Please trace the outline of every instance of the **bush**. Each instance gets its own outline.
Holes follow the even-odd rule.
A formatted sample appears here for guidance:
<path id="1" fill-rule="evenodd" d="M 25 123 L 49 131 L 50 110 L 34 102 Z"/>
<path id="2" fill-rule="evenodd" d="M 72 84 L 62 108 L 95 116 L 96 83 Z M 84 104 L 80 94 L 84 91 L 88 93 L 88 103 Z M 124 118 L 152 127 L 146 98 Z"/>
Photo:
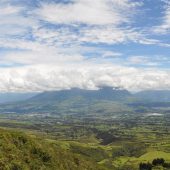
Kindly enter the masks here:
<path id="1" fill-rule="evenodd" d="M 145 152 L 146 154 L 146 149 L 145 145 L 141 144 L 134 144 L 136 145 L 132 144 L 126 144 L 124 145 L 116 151 L 113 152 L 112 156 L 113 158 L 119 156 L 126 156 L 133 157 L 131 156 L 138 157 L 144 154 Z"/>
<path id="2" fill-rule="evenodd" d="M 51 160 L 51 156 L 46 152 L 42 151 L 43 150 L 39 148 L 35 148 L 35 146 L 32 150 L 32 154 L 36 155 L 41 158 L 42 161 L 45 162 L 49 162 Z"/>
<path id="3" fill-rule="evenodd" d="M 154 166 L 159 165 L 163 165 L 165 162 L 166 161 L 162 158 L 156 158 L 158 159 L 154 159 L 152 162 L 152 163 Z"/>
<path id="4" fill-rule="evenodd" d="M 17 163 L 12 163 L 11 167 L 10 165 L 10 170 L 23 170 L 22 166 L 18 163 L 16 162 Z"/>
<path id="5" fill-rule="evenodd" d="M 141 170 L 152 170 L 152 164 L 148 163 L 140 163 L 139 168 Z"/>
<path id="6" fill-rule="evenodd" d="M 170 163 L 163 163 L 163 167 L 168 168 L 170 168 Z"/>

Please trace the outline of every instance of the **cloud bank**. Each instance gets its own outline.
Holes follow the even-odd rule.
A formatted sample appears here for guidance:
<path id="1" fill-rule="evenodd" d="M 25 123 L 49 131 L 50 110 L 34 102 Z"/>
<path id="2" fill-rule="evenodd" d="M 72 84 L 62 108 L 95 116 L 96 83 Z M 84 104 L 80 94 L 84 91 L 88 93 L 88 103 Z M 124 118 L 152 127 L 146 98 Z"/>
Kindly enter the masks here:
<path id="1" fill-rule="evenodd" d="M 30 1 L 8 0 L 2 0 L 0 4 L 0 92 L 25 92 L 55 90 L 68 89 L 75 87 L 86 89 L 96 89 L 100 86 L 104 85 L 124 88 L 130 90 L 159 89 L 170 89 L 170 71 L 168 67 L 170 63 L 169 55 L 163 53 L 165 48 L 169 48 L 170 44 L 168 40 L 156 38 L 162 34 L 166 35 L 169 31 L 170 25 L 170 6 L 169 1 L 162 2 L 165 5 L 160 25 L 154 25 L 146 28 L 143 20 L 138 21 L 142 9 L 145 4 L 136 0 L 71 0 L 67 1 L 43 0 Z M 155 51 L 154 47 L 161 48 L 162 55 L 158 57 L 155 54 L 150 56 L 142 53 L 146 53 L 145 47 L 150 51 Z M 138 54 L 131 54 L 137 49 Z"/>
<path id="2" fill-rule="evenodd" d="M 64 64 L 64 66 L 48 65 L 39 65 L 35 67 L 30 67 L 6 69 L 0 69 L 0 88 L 2 92 L 25 92 L 40 91 L 55 90 L 68 89 L 76 87 L 84 89 L 96 89 L 100 86 L 106 86 L 119 87 L 127 89 L 133 91 L 149 89 L 170 89 L 170 71 L 160 71 L 152 69 L 138 69 L 127 67 L 117 66 L 106 64 L 93 64 L 87 63 L 83 65 L 74 65 L 76 64 L 70 65 Z"/>

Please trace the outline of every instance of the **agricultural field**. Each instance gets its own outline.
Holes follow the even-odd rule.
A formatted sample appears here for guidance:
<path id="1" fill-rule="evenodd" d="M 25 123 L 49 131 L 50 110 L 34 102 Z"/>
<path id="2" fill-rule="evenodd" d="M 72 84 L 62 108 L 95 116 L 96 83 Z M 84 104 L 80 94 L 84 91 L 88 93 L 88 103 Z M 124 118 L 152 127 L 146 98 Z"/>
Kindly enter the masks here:
<path id="1" fill-rule="evenodd" d="M 100 115 L 95 116 L 87 115 L 66 115 L 40 114 L 30 114 L 26 115 L 20 114 L 0 114 L 0 127 L 6 130 L 10 130 L 10 129 L 21 132 L 33 138 L 39 138 L 46 143 L 52 145 L 65 151 L 76 155 L 80 155 L 83 159 L 96 163 L 96 166 L 110 170 L 138 170 L 143 168 L 141 167 L 146 165 L 145 169 L 148 170 L 151 163 L 152 169 L 170 169 L 169 165 L 170 163 L 170 113 L 149 113 L 121 113 L 108 116 Z M 163 163 L 153 164 L 154 159 L 163 159 Z"/>

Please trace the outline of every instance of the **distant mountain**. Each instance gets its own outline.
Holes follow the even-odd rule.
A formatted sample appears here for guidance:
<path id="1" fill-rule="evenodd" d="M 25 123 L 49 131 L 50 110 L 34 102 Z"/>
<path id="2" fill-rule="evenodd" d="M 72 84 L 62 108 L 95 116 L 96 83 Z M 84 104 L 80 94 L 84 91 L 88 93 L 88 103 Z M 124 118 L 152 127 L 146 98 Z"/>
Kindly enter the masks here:
<path id="1" fill-rule="evenodd" d="M 98 90 L 88 90 L 76 88 L 71 89 L 67 90 L 55 91 L 51 91 L 42 93 L 31 98 L 29 101 L 39 102 L 56 101 L 60 102 L 66 100 L 78 98 L 82 98 L 85 100 L 91 101 L 94 100 L 101 100 L 118 101 L 125 100 L 126 98 L 131 97 L 131 93 L 126 90 L 116 89 L 111 88 L 113 87 L 103 87 Z"/>
<path id="2" fill-rule="evenodd" d="M 19 113 L 43 113 L 66 114 L 107 114 L 118 113 L 122 112 L 129 111 L 129 108 L 125 105 L 123 103 L 127 98 L 131 97 L 131 93 L 130 93 L 126 90 L 118 89 L 114 89 L 111 87 L 103 87 L 98 90 L 87 90 L 75 88 L 69 90 L 53 91 L 44 92 L 37 95 L 29 99 L 22 102 L 17 102 L 9 104 L 6 104 L 0 105 L 0 113 L 14 113 L 12 112 Z"/>
<path id="3" fill-rule="evenodd" d="M 135 97 L 137 101 L 148 102 L 170 102 L 170 90 L 148 90 L 146 91 L 142 91 L 135 94 L 134 93 L 134 97 Z"/>
<path id="4" fill-rule="evenodd" d="M 38 94 L 36 93 L 0 93 L 0 103 L 8 103 L 20 101 L 28 100 L 28 99 L 33 97 L 34 96 Z"/>
<path id="5" fill-rule="evenodd" d="M 124 89 L 121 89 L 117 88 L 113 89 L 112 87 L 104 86 L 97 90 L 90 90 L 75 88 L 70 89 L 66 90 L 54 91 L 48 91 L 40 93 L 0 93 L 0 103 L 19 102 L 17 101 L 36 102 L 40 103 L 53 102 L 62 102 L 66 100 L 78 100 L 77 103 L 81 100 L 88 102 L 90 102 L 96 100 L 118 101 L 125 102 L 170 102 L 170 90 L 153 90 L 141 91 L 134 94 L 132 94 L 128 91 Z"/>
<path id="6" fill-rule="evenodd" d="M 49 91 L 37 94 L 38 95 L 32 94 L 24 94 L 18 97 L 15 95 L 13 102 L 0 105 L 0 113 L 45 113 L 62 114 L 66 115 L 71 114 L 78 114 L 76 115 L 85 114 L 92 114 L 97 115 L 95 114 L 109 115 L 122 113 L 137 112 L 145 112 L 150 109 L 157 107 L 166 107 L 166 108 L 170 107 L 170 91 L 142 91 L 132 95 L 129 91 L 122 89 L 116 88 L 115 90 L 111 87 L 102 87 L 98 90 L 88 90 L 75 88 L 67 90 L 55 91 Z M 11 102 L 11 98 L 9 97 L 9 98 Z"/>

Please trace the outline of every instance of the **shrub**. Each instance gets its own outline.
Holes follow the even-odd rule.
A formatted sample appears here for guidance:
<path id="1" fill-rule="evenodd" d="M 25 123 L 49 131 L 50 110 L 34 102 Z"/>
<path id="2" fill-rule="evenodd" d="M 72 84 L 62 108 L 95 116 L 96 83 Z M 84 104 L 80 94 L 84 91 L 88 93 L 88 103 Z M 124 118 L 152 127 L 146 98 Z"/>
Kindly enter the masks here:
<path id="1" fill-rule="evenodd" d="M 45 162 L 49 162 L 51 158 L 51 156 L 46 152 L 41 150 L 43 149 L 34 147 L 32 150 L 32 154 L 36 155 L 41 158 L 42 161 Z"/>
<path id="2" fill-rule="evenodd" d="M 156 158 L 158 159 L 154 159 L 152 162 L 152 163 L 154 166 L 159 165 L 163 165 L 165 162 L 166 161 L 162 158 Z"/>
<path id="3" fill-rule="evenodd" d="M 139 168 L 141 170 L 152 170 L 152 164 L 148 163 L 140 163 Z"/>
<path id="4" fill-rule="evenodd" d="M 170 163 L 163 163 L 163 167 L 168 168 L 170 168 Z"/>

